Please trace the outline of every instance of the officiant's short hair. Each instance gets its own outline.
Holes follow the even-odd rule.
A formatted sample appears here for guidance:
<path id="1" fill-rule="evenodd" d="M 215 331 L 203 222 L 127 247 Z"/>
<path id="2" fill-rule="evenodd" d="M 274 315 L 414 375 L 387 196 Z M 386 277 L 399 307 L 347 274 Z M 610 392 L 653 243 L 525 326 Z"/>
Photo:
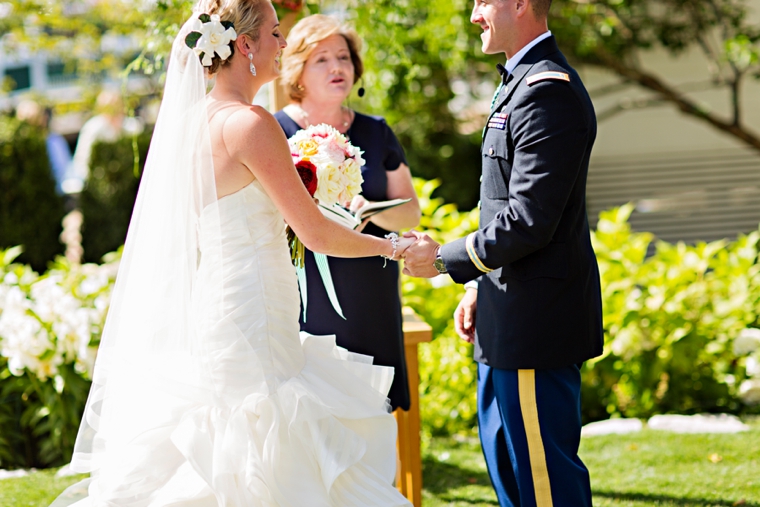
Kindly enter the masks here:
<path id="1" fill-rule="evenodd" d="M 336 34 L 343 36 L 346 41 L 354 68 L 354 84 L 360 79 L 364 70 L 363 63 L 360 56 L 361 40 L 354 29 L 342 23 L 334 17 L 320 14 L 316 14 L 301 19 L 291 30 L 287 38 L 288 45 L 283 51 L 281 76 L 284 89 L 292 100 L 299 101 L 305 96 L 305 90 L 299 84 L 305 64 L 318 43 Z"/>

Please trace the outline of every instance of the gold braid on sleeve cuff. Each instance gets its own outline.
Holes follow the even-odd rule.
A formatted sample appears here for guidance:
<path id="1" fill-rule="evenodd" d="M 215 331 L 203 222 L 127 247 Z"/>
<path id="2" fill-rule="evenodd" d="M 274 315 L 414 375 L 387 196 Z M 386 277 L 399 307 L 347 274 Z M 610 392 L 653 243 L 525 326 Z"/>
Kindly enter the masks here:
<path id="1" fill-rule="evenodd" d="M 477 269 L 484 273 L 489 273 L 494 270 L 487 268 L 478 256 L 476 252 L 473 243 L 474 232 L 473 234 L 468 235 L 466 239 L 466 250 L 468 255 L 470 259 Z"/>

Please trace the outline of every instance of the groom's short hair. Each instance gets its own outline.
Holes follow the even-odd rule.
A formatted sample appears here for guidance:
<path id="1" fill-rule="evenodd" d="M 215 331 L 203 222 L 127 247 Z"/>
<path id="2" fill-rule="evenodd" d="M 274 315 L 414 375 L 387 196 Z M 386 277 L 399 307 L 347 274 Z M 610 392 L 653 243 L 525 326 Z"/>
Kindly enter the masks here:
<path id="1" fill-rule="evenodd" d="M 551 6 L 552 0 L 531 0 L 531 4 L 535 15 L 537 19 L 547 18 Z"/>

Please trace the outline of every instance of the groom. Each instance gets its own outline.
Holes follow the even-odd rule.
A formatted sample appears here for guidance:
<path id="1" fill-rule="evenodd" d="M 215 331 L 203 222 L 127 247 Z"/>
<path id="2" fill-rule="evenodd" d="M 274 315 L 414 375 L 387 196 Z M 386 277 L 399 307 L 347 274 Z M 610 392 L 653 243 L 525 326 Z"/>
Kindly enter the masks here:
<path id="1" fill-rule="evenodd" d="M 483 136 L 480 230 L 466 237 L 442 246 L 414 230 L 417 242 L 406 251 L 405 273 L 428 278 L 445 272 L 468 288 L 455 313 L 456 330 L 465 340 L 475 343 L 475 359 L 478 363 L 478 413 L 481 442 L 492 483 L 502 507 L 592 507 L 588 472 L 577 453 L 580 439 L 580 364 L 602 352 L 603 336 L 599 273 L 591 243 L 585 201 L 585 189 L 590 155 L 596 134 L 596 120 L 592 104 L 578 74 L 568 64 L 547 27 L 547 15 L 552 0 L 475 0 L 471 21 L 482 26 L 482 51 L 487 54 L 506 53 L 506 68 L 498 64 L 501 80 Z"/>

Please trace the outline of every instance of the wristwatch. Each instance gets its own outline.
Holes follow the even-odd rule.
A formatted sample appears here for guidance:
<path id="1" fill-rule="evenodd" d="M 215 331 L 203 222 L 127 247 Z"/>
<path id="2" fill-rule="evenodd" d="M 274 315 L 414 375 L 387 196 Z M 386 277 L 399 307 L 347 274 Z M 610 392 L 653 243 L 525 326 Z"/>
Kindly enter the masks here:
<path id="1" fill-rule="evenodd" d="M 440 254 L 440 247 L 439 247 L 436 253 L 436 258 L 433 264 L 433 265 L 439 273 L 440 274 L 444 274 L 448 273 L 442 258 Z"/>

